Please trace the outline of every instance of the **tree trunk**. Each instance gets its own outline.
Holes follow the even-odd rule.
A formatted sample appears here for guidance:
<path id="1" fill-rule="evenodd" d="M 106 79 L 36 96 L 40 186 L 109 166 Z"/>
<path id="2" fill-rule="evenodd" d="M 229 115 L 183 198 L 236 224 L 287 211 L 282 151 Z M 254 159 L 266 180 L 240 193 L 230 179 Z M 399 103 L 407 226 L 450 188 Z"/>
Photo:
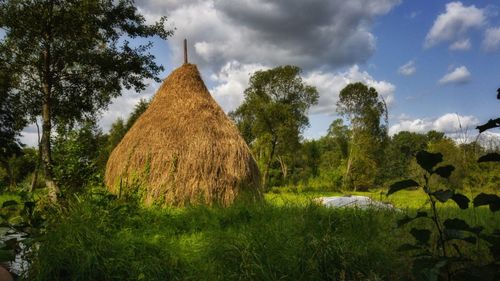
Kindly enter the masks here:
<path id="1" fill-rule="evenodd" d="M 343 183 L 343 188 L 346 189 L 347 189 L 347 182 L 349 179 L 351 166 L 352 164 L 352 159 L 350 155 L 349 154 L 348 158 L 346 170 L 344 174 Z"/>
<path id="2" fill-rule="evenodd" d="M 263 177 L 263 180 L 262 185 L 264 190 L 267 190 L 268 188 L 268 182 L 270 166 L 272 163 L 273 158 L 274 156 L 276 144 L 277 141 L 273 138 L 272 143 L 271 152 L 266 165 Z"/>
<path id="3" fill-rule="evenodd" d="M 33 176 L 31 183 L 29 192 L 33 192 L 36 186 L 38 179 L 38 174 L 40 165 L 42 161 L 41 148 L 41 142 L 39 126 L 37 121 L 35 121 L 35 122 L 37 129 L 37 141 L 38 147 L 37 160 L 34 171 Z"/>
<path id="4" fill-rule="evenodd" d="M 278 156 L 277 158 L 280 164 L 280 165 L 282 172 L 284 181 L 285 179 L 286 181 L 287 176 L 288 168 L 284 160 L 281 156 Z"/>
<path id="5" fill-rule="evenodd" d="M 52 88 L 51 56 L 50 45 L 51 38 L 50 33 L 46 33 L 46 38 L 47 42 L 43 53 L 44 63 L 44 68 L 42 86 L 43 93 L 42 116 L 42 124 L 41 153 L 46 187 L 48 188 L 49 198 L 52 202 L 56 202 L 60 191 L 54 180 L 54 177 L 52 167 L 53 165 L 51 155 L 51 131 L 52 127 L 51 120 L 51 110 Z"/>
<path id="6" fill-rule="evenodd" d="M 49 102 L 45 100 L 42 109 L 42 117 L 43 123 L 42 127 L 41 150 L 42 160 L 46 186 L 49 192 L 49 197 L 52 202 L 56 202 L 60 191 L 55 182 L 54 179 L 52 167 L 52 163 L 50 143 L 51 126 L 50 113 L 50 107 Z"/>
<path id="7" fill-rule="evenodd" d="M 349 146 L 349 150 L 348 155 L 346 171 L 345 171 L 343 179 L 343 188 L 345 189 L 349 188 L 348 187 L 347 183 L 349 179 L 350 181 L 350 174 L 353 158 L 354 142 L 355 138 L 354 133 L 355 135 L 354 129 L 352 129 L 352 133 L 350 142 Z"/>

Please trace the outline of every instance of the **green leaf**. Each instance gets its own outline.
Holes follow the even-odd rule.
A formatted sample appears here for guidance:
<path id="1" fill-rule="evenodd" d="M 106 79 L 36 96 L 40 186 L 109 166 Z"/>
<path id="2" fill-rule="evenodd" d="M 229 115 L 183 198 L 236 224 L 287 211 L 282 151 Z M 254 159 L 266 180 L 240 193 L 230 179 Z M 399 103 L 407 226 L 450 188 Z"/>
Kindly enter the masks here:
<path id="1" fill-rule="evenodd" d="M 454 219 L 446 219 L 443 224 L 445 228 L 445 230 L 452 231 L 464 231 L 472 233 L 479 235 L 480 233 L 483 229 L 483 227 L 472 227 L 469 225 L 463 220 L 456 218 L 452 218 Z M 463 240 L 464 237 L 457 238 Z"/>
<path id="2" fill-rule="evenodd" d="M 488 122 L 482 125 L 477 126 L 476 129 L 478 129 L 481 134 L 482 132 L 493 128 L 500 127 L 500 118 L 496 118 L 498 119 L 492 119 L 488 120 Z"/>
<path id="3" fill-rule="evenodd" d="M 484 155 L 479 158 L 477 162 L 481 163 L 482 162 L 500 162 L 500 154 L 498 153 L 490 153 L 485 155 Z"/>
<path id="4" fill-rule="evenodd" d="M 448 165 L 440 167 L 439 167 L 433 172 L 439 175 L 444 178 L 449 178 L 452 172 L 454 171 L 455 167 L 452 165 Z"/>
<path id="5" fill-rule="evenodd" d="M 7 207 L 12 206 L 18 205 L 18 202 L 14 200 L 7 200 L 9 201 L 5 201 L 2 205 L 3 208 Z"/>
<path id="6" fill-rule="evenodd" d="M 417 162 L 420 166 L 428 172 L 430 173 L 434 172 L 432 170 L 438 163 L 442 162 L 443 156 L 441 153 L 431 153 L 423 150 L 418 152 L 416 156 Z"/>
<path id="7" fill-rule="evenodd" d="M 459 207 L 461 209 L 467 209 L 470 201 L 470 199 L 464 195 L 463 195 L 459 193 L 455 193 L 451 198 Z"/>
<path id="8" fill-rule="evenodd" d="M 418 218 L 424 217 L 428 217 L 427 212 L 417 212 L 416 216 L 414 217 L 405 216 L 404 218 L 397 221 L 397 227 L 400 227 Z"/>
<path id="9" fill-rule="evenodd" d="M 388 196 L 391 194 L 404 189 L 412 187 L 416 187 L 420 185 L 415 181 L 410 179 L 409 180 L 405 180 L 401 181 L 395 183 L 390 186 L 387 195 Z"/>
<path id="10" fill-rule="evenodd" d="M 489 205 L 490 210 L 493 212 L 500 210 L 500 197 L 496 195 L 492 194 L 481 193 L 475 197 L 473 201 L 474 207 L 482 206 L 485 205 Z"/>
<path id="11" fill-rule="evenodd" d="M 427 229 L 420 229 L 412 228 L 410 232 L 415 239 L 420 243 L 423 244 L 428 244 L 429 238 L 430 240 L 431 231 Z"/>
<path id="12" fill-rule="evenodd" d="M 443 223 L 444 226 L 449 229 L 461 230 L 465 230 L 468 231 L 472 228 L 463 220 L 455 218 L 451 219 L 446 219 Z"/>
<path id="13" fill-rule="evenodd" d="M 443 203 L 447 201 L 453 196 L 454 192 L 453 190 L 447 189 L 446 190 L 442 189 L 444 190 L 438 190 L 430 194 L 432 195 L 438 200 Z"/>

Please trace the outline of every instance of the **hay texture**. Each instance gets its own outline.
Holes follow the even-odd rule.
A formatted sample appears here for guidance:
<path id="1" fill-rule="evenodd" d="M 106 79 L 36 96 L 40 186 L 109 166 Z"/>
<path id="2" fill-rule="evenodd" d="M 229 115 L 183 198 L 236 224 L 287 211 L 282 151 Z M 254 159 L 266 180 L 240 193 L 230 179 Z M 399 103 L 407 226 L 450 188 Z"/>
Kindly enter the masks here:
<path id="1" fill-rule="evenodd" d="M 166 78 L 147 109 L 138 119 L 111 154 L 106 167 L 105 182 L 112 193 L 119 194 L 135 187 L 146 204 L 171 205 L 176 206 L 199 203 L 229 205 L 239 198 L 258 200 L 262 197 L 260 189 L 260 177 L 257 165 L 247 145 L 234 124 L 225 114 L 209 93 L 196 66 L 192 64 L 185 64 L 173 72 Z"/>

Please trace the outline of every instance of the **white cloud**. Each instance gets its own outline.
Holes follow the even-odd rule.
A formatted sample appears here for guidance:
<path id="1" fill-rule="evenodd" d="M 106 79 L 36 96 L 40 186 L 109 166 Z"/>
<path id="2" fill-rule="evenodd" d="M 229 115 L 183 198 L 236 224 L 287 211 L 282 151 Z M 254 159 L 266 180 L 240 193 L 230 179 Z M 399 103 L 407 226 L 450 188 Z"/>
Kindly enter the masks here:
<path id="1" fill-rule="evenodd" d="M 219 84 L 210 90 L 212 94 L 217 101 L 226 112 L 234 110 L 241 104 L 244 99 L 244 91 L 248 86 L 249 78 L 255 71 L 268 69 L 268 67 L 258 64 L 242 64 L 235 61 L 232 61 L 223 66 L 219 73 L 212 75 L 211 79 L 219 83 Z"/>
<path id="2" fill-rule="evenodd" d="M 169 23 L 177 28 L 175 34 L 170 40 L 174 61 L 181 61 L 181 39 L 187 37 L 194 50 L 190 60 L 204 68 L 208 67 L 217 73 L 227 62 L 236 61 L 242 64 L 258 64 L 274 66 L 284 64 L 295 64 L 306 70 L 321 66 L 332 68 L 364 62 L 375 52 L 375 38 L 370 29 L 375 18 L 389 12 L 401 0 L 352 0 L 348 1 L 338 0 L 321 0 L 307 1 L 299 0 L 277 1 L 258 0 L 250 1 L 215 0 L 199 1 L 161 1 L 157 0 L 149 1 L 137 1 L 141 11 L 149 21 L 166 14 Z"/>
<path id="3" fill-rule="evenodd" d="M 469 6 L 465 6 L 460 2 L 451 2 L 446 5 L 446 12 L 439 15 L 435 21 L 432 27 L 426 36 L 424 44 L 426 48 L 432 47 L 440 43 L 452 41 L 462 41 L 464 36 L 467 34 L 470 29 L 483 26 L 486 22 L 486 14 L 484 9 L 477 8 L 473 5 Z"/>
<path id="4" fill-rule="evenodd" d="M 499 51 L 500 49 L 500 26 L 498 27 L 489 28 L 485 31 L 485 35 L 482 44 L 482 48 L 486 51 L 490 52 Z"/>
<path id="5" fill-rule="evenodd" d="M 308 84 L 316 87 L 320 95 L 318 104 L 311 109 L 312 114 L 318 113 L 335 114 L 336 103 L 340 92 L 348 83 L 362 82 L 371 87 L 374 87 L 380 95 L 384 98 L 388 105 L 393 104 L 394 98 L 395 86 L 387 81 L 376 81 L 367 71 L 361 71 L 356 64 L 344 72 L 334 72 L 312 71 L 308 72 L 303 75 L 304 82 Z M 271 67 L 259 64 L 243 64 L 233 61 L 226 64 L 219 73 L 212 75 L 211 79 L 219 83 L 210 90 L 214 97 L 226 112 L 236 109 L 244 99 L 244 91 L 248 86 L 249 77 L 257 70 L 265 70 Z"/>
<path id="6" fill-rule="evenodd" d="M 405 76 L 409 76 L 413 75 L 416 71 L 416 67 L 414 62 L 415 61 L 411 60 L 410 61 L 403 65 L 398 69 L 398 73 Z"/>
<path id="7" fill-rule="evenodd" d="M 464 40 L 460 40 L 456 41 L 449 46 L 449 49 L 452 50 L 459 51 L 463 51 L 470 50 L 471 46 L 470 39 L 462 39 Z"/>
<path id="8" fill-rule="evenodd" d="M 339 72 L 335 73 L 331 72 L 313 71 L 304 76 L 304 81 L 307 83 L 316 87 L 320 95 L 317 105 L 312 108 L 311 113 L 318 113 L 335 114 L 336 104 L 341 90 L 350 83 L 361 82 L 371 87 L 374 87 L 377 91 L 385 100 L 388 105 L 392 104 L 394 100 L 394 94 L 396 87 L 392 84 L 386 81 L 376 81 L 367 71 L 360 71 L 358 66 L 354 65 L 348 70 L 344 72 Z"/>
<path id="9" fill-rule="evenodd" d="M 443 76 L 439 81 L 440 84 L 463 84 L 469 81 L 471 76 L 471 74 L 465 66 L 461 66 L 456 68 L 452 71 Z"/>
<path id="10" fill-rule="evenodd" d="M 443 132 L 448 136 L 456 140 L 465 141 L 465 138 L 469 138 L 472 134 L 476 134 L 475 128 L 479 123 L 478 118 L 470 115 L 464 116 L 454 113 L 447 113 L 437 118 L 420 118 L 412 119 L 405 116 L 399 119 L 394 125 L 390 126 L 389 133 L 391 135 L 397 134 L 398 132 L 405 131 L 420 133 L 425 133 L 432 130 Z"/>

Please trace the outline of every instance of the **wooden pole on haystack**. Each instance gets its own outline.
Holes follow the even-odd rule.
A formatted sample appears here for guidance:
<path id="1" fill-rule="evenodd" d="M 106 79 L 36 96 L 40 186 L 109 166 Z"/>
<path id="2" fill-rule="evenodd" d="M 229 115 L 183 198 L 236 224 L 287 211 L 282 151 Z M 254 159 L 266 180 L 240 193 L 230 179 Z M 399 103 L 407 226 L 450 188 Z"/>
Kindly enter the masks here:
<path id="1" fill-rule="evenodd" d="M 184 39 L 184 64 L 187 64 L 188 62 L 187 47 L 187 39 Z"/>

